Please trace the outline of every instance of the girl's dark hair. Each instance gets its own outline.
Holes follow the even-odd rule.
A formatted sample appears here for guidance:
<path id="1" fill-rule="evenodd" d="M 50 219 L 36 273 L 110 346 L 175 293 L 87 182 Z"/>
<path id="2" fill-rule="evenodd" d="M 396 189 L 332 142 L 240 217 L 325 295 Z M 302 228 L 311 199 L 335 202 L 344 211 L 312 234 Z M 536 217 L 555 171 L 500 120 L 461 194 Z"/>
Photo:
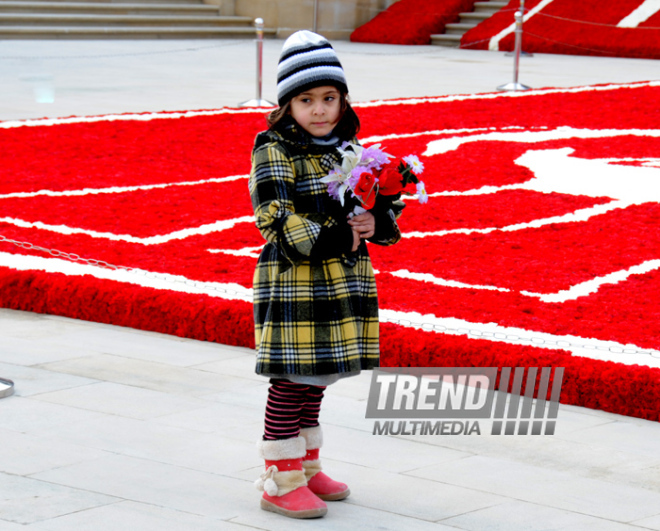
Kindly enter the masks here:
<path id="1" fill-rule="evenodd" d="M 341 117 L 333 132 L 342 140 L 350 140 L 357 135 L 360 129 L 360 122 L 357 115 L 351 106 L 349 100 L 348 95 L 340 91 L 340 107 Z M 270 113 L 267 118 L 269 129 L 274 130 L 278 130 L 278 126 L 286 124 L 291 114 L 291 100 L 288 100 L 283 106 L 279 107 Z"/>

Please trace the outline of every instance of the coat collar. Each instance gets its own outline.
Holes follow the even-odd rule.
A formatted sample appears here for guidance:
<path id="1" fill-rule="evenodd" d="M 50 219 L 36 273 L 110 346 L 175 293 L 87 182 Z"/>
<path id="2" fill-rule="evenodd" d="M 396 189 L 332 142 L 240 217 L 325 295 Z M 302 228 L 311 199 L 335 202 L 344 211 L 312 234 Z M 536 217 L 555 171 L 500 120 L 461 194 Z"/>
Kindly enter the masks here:
<path id="1" fill-rule="evenodd" d="M 255 149 L 266 143 L 273 142 L 279 142 L 285 145 L 290 153 L 295 154 L 324 154 L 336 152 L 336 148 L 340 146 L 342 142 L 339 138 L 336 143 L 324 144 L 318 144 L 313 141 L 312 137 L 293 120 L 290 116 L 286 116 L 273 128 L 258 134 L 255 144 Z"/>

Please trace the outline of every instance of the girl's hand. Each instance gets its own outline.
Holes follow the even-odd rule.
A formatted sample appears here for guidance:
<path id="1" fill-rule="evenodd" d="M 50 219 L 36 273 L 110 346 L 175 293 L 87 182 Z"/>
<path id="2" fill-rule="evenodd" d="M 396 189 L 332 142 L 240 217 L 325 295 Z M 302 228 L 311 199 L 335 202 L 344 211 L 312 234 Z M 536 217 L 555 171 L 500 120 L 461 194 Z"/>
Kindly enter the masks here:
<path id="1" fill-rule="evenodd" d="M 360 238 L 365 239 L 372 237 L 375 232 L 375 218 L 369 211 L 350 218 L 348 222 L 354 232 L 358 233 Z"/>
<path id="2" fill-rule="evenodd" d="M 353 237 L 353 241 L 352 252 L 356 252 L 358 250 L 361 240 L 360 235 L 357 231 L 353 229 L 352 231 Z"/>

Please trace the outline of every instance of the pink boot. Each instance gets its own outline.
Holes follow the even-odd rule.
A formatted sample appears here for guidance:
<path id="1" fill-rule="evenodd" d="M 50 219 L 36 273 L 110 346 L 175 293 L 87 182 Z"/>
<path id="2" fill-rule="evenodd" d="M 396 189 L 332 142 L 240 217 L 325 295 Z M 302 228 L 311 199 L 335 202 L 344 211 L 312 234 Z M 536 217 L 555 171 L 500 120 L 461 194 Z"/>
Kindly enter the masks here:
<path id="1" fill-rule="evenodd" d="M 349 496 L 350 490 L 346 484 L 333 480 L 321 471 L 322 467 L 319 458 L 319 450 L 323 443 L 322 431 L 320 426 L 301 429 L 301 437 L 305 439 L 307 451 L 302 463 L 307 481 L 307 485 L 312 492 L 322 500 L 329 501 L 336 501 L 344 499 Z"/>
<path id="2" fill-rule="evenodd" d="M 327 505 L 308 488 L 302 465 L 302 458 L 305 454 L 305 440 L 300 437 L 290 439 L 267 441 L 260 441 L 258 447 L 260 455 L 265 461 L 266 471 L 256 483 L 257 488 L 264 491 L 261 501 L 261 509 L 294 518 L 315 518 L 324 516 L 327 512 Z"/>

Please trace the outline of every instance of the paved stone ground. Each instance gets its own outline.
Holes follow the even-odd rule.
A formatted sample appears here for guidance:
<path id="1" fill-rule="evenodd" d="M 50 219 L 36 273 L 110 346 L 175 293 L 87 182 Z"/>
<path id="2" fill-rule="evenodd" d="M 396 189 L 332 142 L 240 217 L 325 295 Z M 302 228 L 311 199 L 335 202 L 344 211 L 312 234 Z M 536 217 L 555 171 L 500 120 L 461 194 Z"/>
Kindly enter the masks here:
<path id="1" fill-rule="evenodd" d="M 364 418 L 370 374 L 342 381 L 328 388 L 321 419 L 326 431 L 325 468 L 332 475 L 350 484 L 353 493 L 346 501 L 332 503 L 325 519 L 298 522 L 258 510 L 259 493 L 251 486 L 261 469 L 254 446 L 261 433 L 267 382 L 253 373 L 254 355 L 248 350 L 51 316 L 0 309 L 0 376 L 16 381 L 16 395 L 0 400 L 0 531 L 48 531 L 289 530 L 304 529 L 353 530 L 607 530 L 660 529 L 660 424 L 576 407 L 561 406 L 555 436 L 372 436 L 373 422 Z M 138 111 L 179 110 L 233 106 L 254 96 L 254 44 L 243 41 L 126 41 L 70 42 L 0 41 L 0 120 Z M 503 54 L 419 47 L 361 45 L 336 43 L 355 100 L 491 91 L 512 78 L 512 60 Z M 522 60 L 521 81 L 534 87 L 637 81 L 658 78 L 658 61 L 536 55 Z M 264 97 L 275 100 L 274 73 L 281 42 L 268 40 L 265 47 Z"/>

